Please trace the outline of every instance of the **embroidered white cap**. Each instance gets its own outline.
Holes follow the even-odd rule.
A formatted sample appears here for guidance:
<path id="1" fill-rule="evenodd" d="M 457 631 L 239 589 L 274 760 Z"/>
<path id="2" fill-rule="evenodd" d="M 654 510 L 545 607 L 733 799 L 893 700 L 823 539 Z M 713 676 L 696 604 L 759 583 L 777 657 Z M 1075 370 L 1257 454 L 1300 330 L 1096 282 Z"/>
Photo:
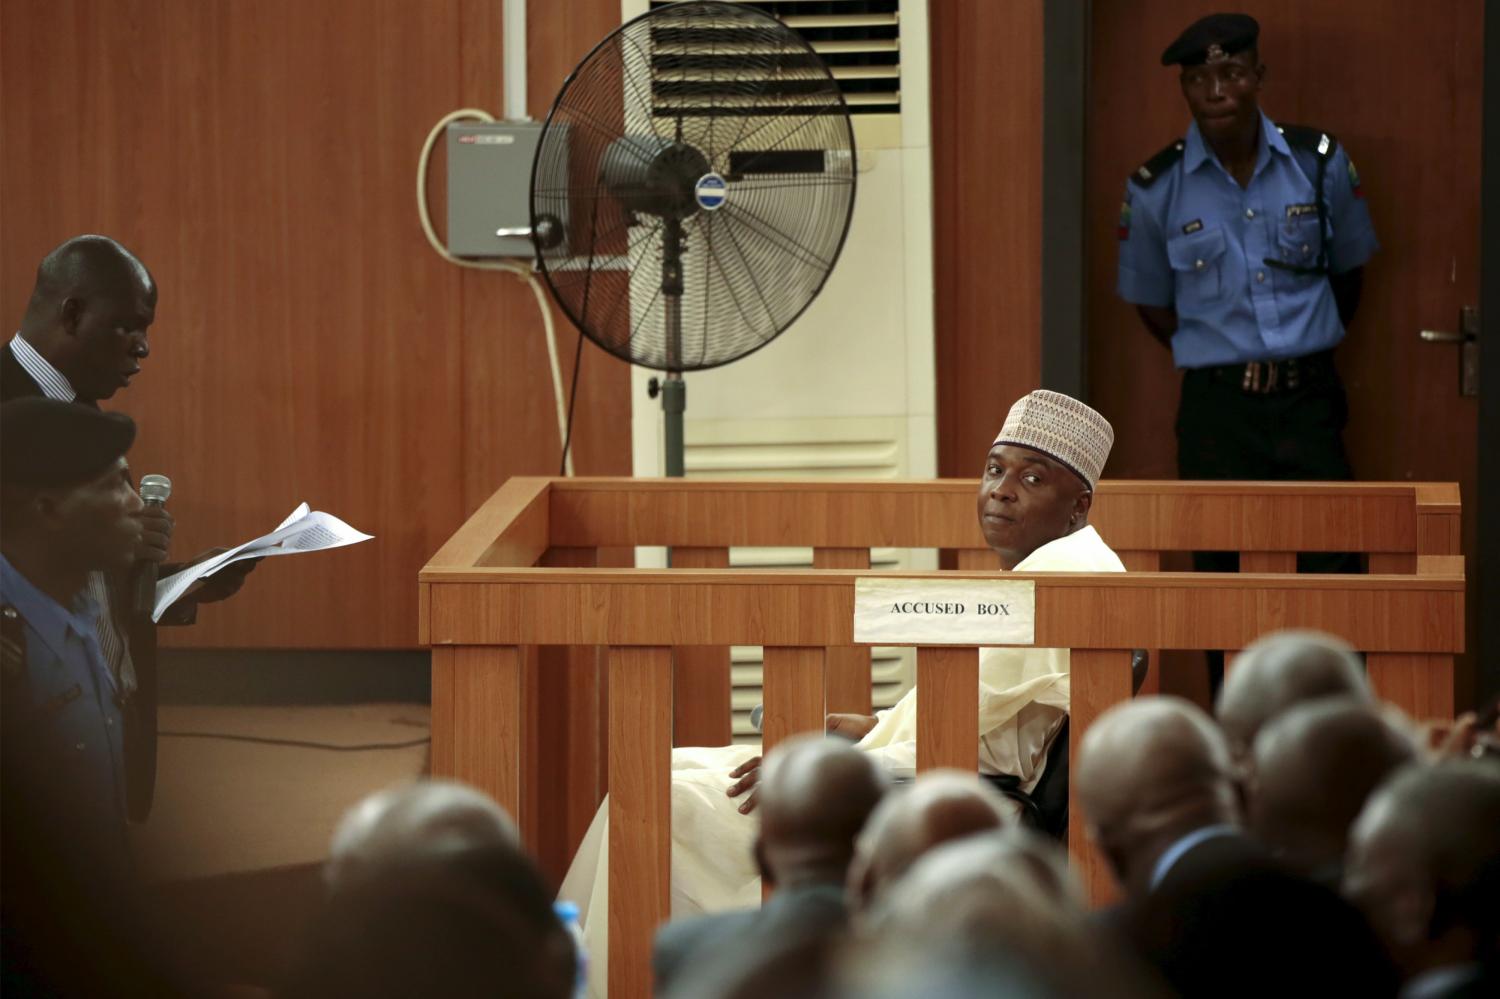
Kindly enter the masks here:
<path id="1" fill-rule="evenodd" d="M 1082 402 L 1063 394 L 1047 390 L 1035 390 L 1018 400 L 1011 408 L 994 444 L 1013 444 L 1041 452 L 1066 466 L 1086 482 L 1090 490 L 1095 487 L 1106 462 L 1114 440 L 1113 428 L 1101 414 Z"/>

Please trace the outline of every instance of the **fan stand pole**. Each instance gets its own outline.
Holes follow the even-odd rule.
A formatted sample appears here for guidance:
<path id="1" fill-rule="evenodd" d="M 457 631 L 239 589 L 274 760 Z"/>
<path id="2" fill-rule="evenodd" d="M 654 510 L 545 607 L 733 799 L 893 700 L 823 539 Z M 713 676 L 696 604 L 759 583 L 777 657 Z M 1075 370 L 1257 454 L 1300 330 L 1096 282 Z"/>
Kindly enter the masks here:
<path id="1" fill-rule="evenodd" d="M 672 371 L 667 373 L 662 388 L 662 405 L 664 413 L 664 444 L 665 474 L 669 477 L 684 477 L 684 416 L 686 405 L 686 388 L 680 372 Z"/>
<path id="2" fill-rule="evenodd" d="M 664 415 L 664 444 L 665 474 L 669 477 L 684 477 L 684 418 L 686 403 L 686 387 L 680 371 L 668 370 L 662 385 L 662 404 Z M 675 363 L 680 357 L 680 324 L 681 300 L 679 295 L 666 295 L 666 309 L 668 356 Z M 667 566 L 672 566 L 672 549 L 668 548 L 666 554 Z"/>
<path id="3" fill-rule="evenodd" d="M 662 389 L 662 405 L 664 413 L 664 442 L 665 474 L 669 477 L 684 477 L 684 417 L 686 405 L 686 389 L 679 366 L 682 354 L 681 314 L 683 285 L 681 259 L 682 227 L 680 220 L 668 217 L 664 224 L 662 283 L 667 364 L 667 370 Z"/>

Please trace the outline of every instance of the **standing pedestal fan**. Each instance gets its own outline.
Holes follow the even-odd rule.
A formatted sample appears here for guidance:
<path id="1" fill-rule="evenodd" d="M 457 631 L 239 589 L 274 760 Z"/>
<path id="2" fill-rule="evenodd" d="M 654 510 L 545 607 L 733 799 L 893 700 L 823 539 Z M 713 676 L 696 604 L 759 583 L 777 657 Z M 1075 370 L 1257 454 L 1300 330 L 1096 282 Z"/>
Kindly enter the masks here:
<path id="1" fill-rule="evenodd" d="M 855 147 L 848 107 L 829 68 L 805 40 L 780 22 L 747 4 L 691 1 L 659 7 L 626 23 L 598 44 L 567 78 L 547 117 L 534 159 L 531 180 L 531 233 L 545 280 L 560 308 L 589 340 L 620 359 L 663 371 L 666 474 L 683 475 L 683 418 L 687 397 L 681 373 L 725 365 L 764 346 L 789 327 L 820 292 L 840 252 L 849 228 L 855 190 Z"/>

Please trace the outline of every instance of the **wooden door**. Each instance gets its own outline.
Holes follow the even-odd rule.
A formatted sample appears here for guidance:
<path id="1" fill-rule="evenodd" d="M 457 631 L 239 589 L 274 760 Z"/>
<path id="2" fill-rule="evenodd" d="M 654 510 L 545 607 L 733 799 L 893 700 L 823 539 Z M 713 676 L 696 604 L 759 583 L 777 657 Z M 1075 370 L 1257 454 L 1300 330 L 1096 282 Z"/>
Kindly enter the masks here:
<path id="1" fill-rule="evenodd" d="M 1470 583 L 1468 647 L 1473 648 L 1477 610 L 1477 399 L 1459 396 L 1457 346 L 1419 342 L 1419 330 L 1457 330 L 1461 307 L 1478 304 L 1483 6 L 1481 0 L 1412 3 L 1405 0 L 1252 0 L 1238 6 L 1261 24 L 1260 54 L 1267 71 L 1261 106 L 1276 120 L 1316 125 L 1336 134 L 1356 163 L 1382 248 L 1366 268 L 1364 300 L 1337 355 L 1351 404 L 1346 442 L 1357 478 L 1368 480 L 1444 480 L 1460 482 L 1464 505 L 1464 546 Z M 1108 473 L 1112 478 L 1175 477 L 1174 421 L 1180 381 L 1167 353 L 1147 335 L 1131 308 L 1114 295 L 1117 249 L 1114 229 L 1125 178 L 1132 169 L 1185 130 L 1190 120 L 1173 68 L 1159 66 L 1160 53 L 1189 22 L 1222 6 L 1209 0 L 1103 0 L 1093 3 L 1087 186 L 1089 312 L 1088 381 L 1091 400 L 1113 422 L 1118 436 Z M 1457 703 L 1461 709 L 1474 698 L 1473 661 L 1458 666 Z"/>

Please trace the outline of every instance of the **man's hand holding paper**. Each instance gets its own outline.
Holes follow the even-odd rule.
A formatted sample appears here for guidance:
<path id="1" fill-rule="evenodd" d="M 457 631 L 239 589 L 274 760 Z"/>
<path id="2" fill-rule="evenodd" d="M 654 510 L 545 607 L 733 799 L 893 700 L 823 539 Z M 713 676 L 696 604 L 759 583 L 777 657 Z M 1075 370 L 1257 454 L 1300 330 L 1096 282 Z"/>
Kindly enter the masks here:
<path id="1" fill-rule="evenodd" d="M 225 565 L 208 577 L 198 578 L 180 599 L 190 599 L 197 603 L 212 603 L 227 599 L 239 591 L 248 575 L 262 559 L 254 558 Z M 190 561 L 186 568 L 227 553 L 228 549 L 219 547 L 204 551 Z"/>
<path id="2" fill-rule="evenodd" d="M 182 570 L 158 582 L 153 620 L 159 620 L 169 607 L 191 593 L 203 593 L 196 598 L 201 602 L 225 599 L 239 589 L 246 575 L 261 558 L 278 555 L 287 555 L 345 546 L 373 539 L 332 515 L 311 509 L 303 502 L 272 532 L 231 549 L 210 551 Z"/>

